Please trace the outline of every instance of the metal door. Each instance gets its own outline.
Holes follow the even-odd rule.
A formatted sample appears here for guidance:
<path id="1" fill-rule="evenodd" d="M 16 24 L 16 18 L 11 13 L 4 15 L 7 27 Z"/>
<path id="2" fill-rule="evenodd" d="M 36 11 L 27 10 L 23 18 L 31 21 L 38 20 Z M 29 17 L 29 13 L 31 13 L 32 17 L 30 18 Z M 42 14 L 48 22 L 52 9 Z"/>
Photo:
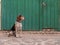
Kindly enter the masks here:
<path id="1" fill-rule="evenodd" d="M 60 11 L 59 7 L 60 7 L 59 5 L 60 1 L 58 0 L 2 0 L 2 29 L 10 29 L 15 22 L 16 20 L 16 16 L 17 18 L 18 14 L 22 14 L 25 18 L 26 19 L 22 22 L 23 24 L 23 30 L 37 30 L 35 31 L 40 30 L 43 28 L 53 28 L 58 30 L 59 28 L 60 30 L 60 25 L 59 21 L 60 23 L 59 19 Z"/>
<path id="2" fill-rule="evenodd" d="M 41 2 L 43 10 L 42 13 L 43 13 L 42 16 L 43 21 L 42 22 L 42 28 L 50 28 L 57 29 L 58 31 L 59 27 L 59 16 L 60 12 L 58 15 L 58 9 L 60 11 L 58 7 L 59 7 L 58 2 L 60 2 L 59 0 L 42 0 L 42 4 Z"/>
<path id="3" fill-rule="evenodd" d="M 36 31 L 40 29 L 39 25 L 40 27 L 40 21 L 39 23 L 40 19 L 39 21 L 40 17 L 40 1 L 42 0 L 18 0 L 18 13 L 20 13 L 24 15 L 25 19 L 23 23 L 24 27 L 23 25 L 24 30 L 36 30 Z M 42 14 L 41 13 L 41 15 L 42 15 Z"/>
<path id="4" fill-rule="evenodd" d="M 39 15 L 40 11 L 39 8 L 40 10 L 40 0 L 2 0 L 2 29 L 10 29 L 16 20 L 16 17 L 20 14 L 22 14 L 25 18 L 25 20 L 23 22 L 23 30 L 39 30 L 40 28 L 39 27 L 40 21 L 39 23 L 40 13 Z M 41 13 L 41 15 L 42 15 L 42 14 Z"/>

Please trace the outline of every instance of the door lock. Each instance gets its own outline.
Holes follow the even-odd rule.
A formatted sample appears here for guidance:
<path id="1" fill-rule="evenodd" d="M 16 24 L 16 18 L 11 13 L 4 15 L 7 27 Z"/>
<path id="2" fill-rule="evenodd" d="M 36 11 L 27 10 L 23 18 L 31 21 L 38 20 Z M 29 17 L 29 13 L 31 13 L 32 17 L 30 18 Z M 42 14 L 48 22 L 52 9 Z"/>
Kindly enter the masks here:
<path id="1" fill-rule="evenodd" d="M 47 6 L 46 2 L 42 2 L 42 6 L 44 7 Z"/>

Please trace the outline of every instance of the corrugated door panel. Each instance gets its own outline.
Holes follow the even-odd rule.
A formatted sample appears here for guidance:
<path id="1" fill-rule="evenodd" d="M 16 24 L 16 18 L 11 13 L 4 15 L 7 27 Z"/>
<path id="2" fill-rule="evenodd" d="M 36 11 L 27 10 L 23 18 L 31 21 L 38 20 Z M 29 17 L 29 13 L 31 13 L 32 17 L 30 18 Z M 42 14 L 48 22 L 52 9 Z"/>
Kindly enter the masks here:
<path id="1" fill-rule="evenodd" d="M 43 8 L 42 4 L 43 0 L 39 0 L 39 15 L 40 13 L 39 17 L 39 21 L 40 25 L 39 23 L 39 29 L 42 30 L 43 26 L 43 22 L 44 24 L 43 19 Z"/>
<path id="2" fill-rule="evenodd" d="M 60 0 L 57 0 L 58 4 L 57 2 L 57 8 L 58 10 L 57 9 L 58 21 L 58 31 L 60 31 Z"/>
<path id="3" fill-rule="evenodd" d="M 22 15 L 25 16 L 25 20 L 23 22 L 24 27 L 23 25 L 24 30 L 39 30 L 39 0 L 18 0 L 18 13 L 24 14 Z M 20 4 L 20 2 L 21 2 L 21 3 Z"/>
<path id="4" fill-rule="evenodd" d="M 39 27 L 40 25 L 39 22 L 40 24 L 39 19 L 40 11 L 39 13 L 40 9 L 39 11 L 40 7 L 39 9 L 40 5 L 40 1 L 39 3 L 40 0 L 2 0 L 2 29 L 10 29 L 15 22 L 16 18 L 18 15 L 18 14 L 22 14 L 25 18 L 25 20 L 23 22 L 23 30 L 39 30 L 40 28 Z"/>
<path id="5" fill-rule="evenodd" d="M 58 32 L 59 27 L 58 29 L 59 25 L 58 27 L 59 23 L 58 25 L 59 21 L 57 20 L 59 20 L 58 16 L 59 18 L 58 13 L 58 0 L 55 0 L 55 4 L 54 8 L 55 6 L 54 11 L 55 9 L 54 16 L 54 27 Z"/>
<path id="6" fill-rule="evenodd" d="M 46 10 L 47 8 L 44 4 L 48 3 L 45 1 L 47 0 L 43 0 L 41 4 L 42 4 L 42 8 L 43 10 L 42 11 L 43 15 L 42 13 L 43 18 L 42 16 L 42 24 L 43 22 L 42 27 L 43 28 L 47 27 L 47 16 L 46 12 L 48 12 Z"/>
<path id="7" fill-rule="evenodd" d="M 58 27 L 58 20 L 57 9 L 57 1 L 55 0 L 55 3 L 53 0 L 49 1 L 51 2 L 50 9 L 51 7 L 50 11 L 51 10 L 50 14 L 51 12 L 51 25 L 50 23 L 51 27 L 52 28 L 53 28 L 57 29 Z"/>
<path id="8" fill-rule="evenodd" d="M 3 25 L 1 26 L 3 28 L 6 26 L 4 25 L 3 21 L 6 21 L 4 20 L 6 18 L 3 16 L 5 14 L 5 11 L 4 11 L 6 8 L 4 5 L 6 5 L 6 2 L 4 0 L 1 1 L 2 2 L 2 23 L 1 24 Z M 5 7 L 5 9 L 3 7 Z M 5 4 L 3 5 L 3 4 Z"/>
<path id="9" fill-rule="evenodd" d="M 43 3 L 47 5 L 45 7 L 43 4 L 43 27 L 41 28 L 52 28 L 57 29 L 58 27 L 58 18 L 57 11 L 58 7 L 57 9 L 57 2 L 58 4 L 57 0 L 43 0 L 42 4 Z"/>
<path id="10" fill-rule="evenodd" d="M 60 4 L 60 0 L 2 0 L 2 29 L 10 30 L 13 25 L 15 23 L 16 20 L 16 18 L 19 14 L 22 14 L 25 17 L 25 20 L 22 22 L 23 23 L 23 30 L 41 30 L 42 28 L 53 28 L 58 30 L 60 30 L 60 5 L 59 4 Z M 46 5 L 45 4 L 46 4 Z M 44 6 L 45 5 L 45 6 Z"/>
<path id="11" fill-rule="evenodd" d="M 6 30 L 7 29 L 8 30 L 9 28 L 10 30 L 12 26 L 15 22 L 17 14 L 17 0 L 2 0 L 2 29 Z"/>

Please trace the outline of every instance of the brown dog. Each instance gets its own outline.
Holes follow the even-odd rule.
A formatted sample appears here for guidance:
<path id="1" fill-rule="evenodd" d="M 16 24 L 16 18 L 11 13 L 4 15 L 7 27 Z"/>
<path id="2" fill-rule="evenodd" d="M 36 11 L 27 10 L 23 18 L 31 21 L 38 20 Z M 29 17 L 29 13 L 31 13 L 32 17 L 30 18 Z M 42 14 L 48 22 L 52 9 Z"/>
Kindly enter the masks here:
<path id="1" fill-rule="evenodd" d="M 16 21 L 11 30 L 12 30 L 13 33 L 12 33 L 15 37 L 19 37 L 20 33 L 20 30 L 22 34 L 22 23 L 21 23 L 23 19 L 24 21 L 24 17 L 21 15 L 19 15 L 16 20 Z M 9 35 L 10 37 L 10 34 Z"/>
<path id="2" fill-rule="evenodd" d="M 17 19 L 15 23 L 15 27 L 16 37 L 19 37 L 20 31 L 22 34 L 22 23 L 21 23 L 23 19 L 24 21 L 24 17 L 20 15 L 17 17 Z"/>

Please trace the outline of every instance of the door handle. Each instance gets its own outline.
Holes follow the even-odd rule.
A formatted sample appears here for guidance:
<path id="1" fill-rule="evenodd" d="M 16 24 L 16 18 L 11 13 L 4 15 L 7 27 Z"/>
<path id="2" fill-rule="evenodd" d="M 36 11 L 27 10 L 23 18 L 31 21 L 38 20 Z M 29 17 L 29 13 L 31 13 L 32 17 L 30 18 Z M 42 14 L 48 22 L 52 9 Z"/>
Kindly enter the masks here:
<path id="1" fill-rule="evenodd" d="M 47 6 L 46 2 L 42 2 L 42 6 L 45 7 Z"/>

